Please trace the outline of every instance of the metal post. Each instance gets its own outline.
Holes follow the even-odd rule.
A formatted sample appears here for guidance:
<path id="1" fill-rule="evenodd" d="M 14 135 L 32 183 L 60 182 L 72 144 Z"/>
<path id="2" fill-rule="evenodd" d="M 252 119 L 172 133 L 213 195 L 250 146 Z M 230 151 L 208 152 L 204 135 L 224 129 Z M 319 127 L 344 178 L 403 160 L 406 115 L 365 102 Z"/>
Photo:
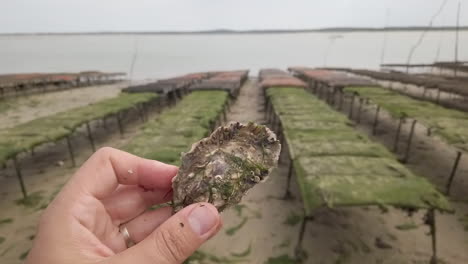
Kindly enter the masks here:
<path id="1" fill-rule="evenodd" d="M 394 142 L 393 151 L 396 153 L 398 150 L 398 145 L 401 132 L 402 124 L 404 120 L 404 117 L 400 117 L 396 133 Z"/>
<path id="2" fill-rule="evenodd" d="M 274 129 L 276 123 L 277 117 L 274 111 L 272 112 L 271 127 Z"/>
<path id="3" fill-rule="evenodd" d="M 137 108 L 141 122 L 144 123 L 145 121 L 144 114 L 141 103 L 140 105 L 137 106 Z"/>
<path id="4" fill-rule="evenodd" d="M 329 99 L 329 104 L 333 106 L 334 106 L 335 102 L 335 97 L 337 89 L 334 86 L 333 88 L 330 92 Z"/>
<path id="5" fill-rule="evenodd" d="M 363 99 L 361 98 L 359 98 L 359 105 L 358 110 L 357 123 L 359 124 L 361 123 L 362 107 L 363 103 Z"/>
<path id="6" fill-rule="evenodd" d="M 430 231 L 432 248 L 432 252 L 433 254 L 430 261 L 430 264 L 436 264 L 438 263 L 437 252 L 437 243 L 436 228 L 436 224 L 435 211 L 433 208 L 429 209 L 426 216 L 425 223 L 430 226 Z"/>
<path id="7" fill-rule="evenodd" d="M 13 160 L 15 168 L 18 179 L 20 184 L 21 190 L 23 194 L 23 198 L 25 198 L 25 200 L 28 196 L 27 193 L 23 179 L 21 171 L 20 165 L 17 160 L 17 156 L 16 158 L 15 156 Z"/>
<path id="8" fill-rule="evenodd" d="M 142 103 L 141 105 L 143 116 L 143 122 L 146 122 L 148 119 L 148 115 L 147 108 L 145 103 Z"/>
<path id="9" fill-rule="evenodd" d="M 377 107 L 374 120 L 372 134 L 375 135 L 376 135 L 378 123 L 379 122 L 379 118 L 380 106 L 377 106 Z"/>
<path id="10" fill-rule="evenodd" d="M 431 136 L 432 134 L 432 129 L 433 128 L 429 127 L 427 129 L 427 136 Z"/>
<path id="11" fill-rule="evenodd" d="M 226 106 L 227 110 L 227 111 L 231 111 L 231 101 L 230 96 L 227 100 Z"/>
<path id="12" fill-rule="evenodd" d="M 271 103 L 269 103 L 266 108 L 266 123 L 269 124 L 271 123 Z"/>
<path id="13" fill-rule="evenodd" d="M 120 135 L 123 136 L 124 132 L 122 124 L 121 116 L 121 112 L 118 112 L 116 115 L 116 117 L 119 129 Z"/>
<path id="14" fill-rule="evenodd" d="M 176 91 L 173 91 L 172 94 L 174 101 L 174 105 L 176 105 L 178 101 L 178 96 Z"/>
<path id="15" fill-rule="evenodd" d="M 272 125 L 273 123 L 275 118 L 276 118 L 275 114 L 275 110 L 274 105 L 270 102 L 269 118 L 269 121 Z"/>
<path id="16" fill-rule="evenodd" d="M 156 111 L 157 113 L 161 113 L 164 106 L 164 99 L 160 97 L 161 98 L 157 98 L 156 101 Z"/>
<path id="17" fill-rule="evenodd" d="M 96 150 L 94 141 L 91 131 L 91 129 L 88 121 L 86 124 L 86 126 L 87 132 L 90 143 L 92 147 L 93 152 L 97 151 Z"/>
<path id="18" fill-rule="evenodd" d="M 333 89 L 333 93 L 331 94 L 330 103 L 332 106 L 335 106 L 336 100 L 336 93 L 341 89 Z"/>
<path id="19" fill-rule="evenodd" d="M 332 89 L 333 88 L 329 86 L 325 86 L 325 94 L 324 101 L 328 104 L 330 104 L 330 96 Z"/>
<path id="20" fill-rule="evenodd" d="M 70 156 L 70 157 L 72 161 L 72 166 L 75 167 L 76 167 L 76 165 L 73 149 L 70 138 L 68 135 L 66 138 L 67 143 Z"/>
<path id="21" fill-rule="evenodd" d="M 351 121 L 353 116 L 353 112 L 355 97 L 355 93 L 353 93 L 352 96 L 350 105 L 349 114 L 349 118 Z"/>
<path id="22" fill-rule="evenodd" d="M 306 229 L 307 223 L 309 220 L 307 216 L 304 216 L 303 221 L 302 221 L 299 233 L 298 241 L 295 250 L 295 256 L 296 260 L 300 263 L 303 259 L 303 250 L 302 245 L 304 236 Z"/>
<path id="23" fill-rule="evenodd" d="M 340 100 L 338 110 L 339 110 L 341 111 L 343 106 L 344 94 L 344 92 L 342 91 L 340 91 Z"/>
<path id="24" fill-rule="evenodd" d="M 225 123 L 227 123 L 228 120 L 227 119 L 226 106 L 224 106 L 222 116 L 223 114 L 224 122 Z"/>
<path id="25" fill-rule="evenodd" d="M 293 198 L 293 197 L 290 190 L 291 183 L 293 171 L 293 161 L 291 158 L 290 161 L 288 169 L 287 183 L 286 192 L 284 198 L 285 200 L 289 200 Z"/>
<path id="26" fill-rule="evenodd" d="M 106 119 L 106 117 L 103 117 L 102 122 L 103 127 L 107 132 L 108 129 Z"/>
<path id="27" fill-rule="evenodd" d="M 409 159 L 410 155 L 410 152 L 412 141 L 414 134 L 415 128 L 417 121 L 418 120 L 413 120 L 409 137 L 407 143 L 406 152 L 404 157 L 402 161 L 403 163 L 407 163 Z"/>
<path id="28" fill-rule="evenodd" d="M 281 122 L 279 118 L 279 115 L 276 121 L 275 128 L 274 126 L 274 131 L 276 134 L 280 134 L 279 133 L 281 129 Z"/>
<path id="29" fill-rule="evenodd" d="M 449 179 L 446 186 L 446 195 L 448 196 L 450 193 L 451 187 L 459 165 L 460 159 L 461 161 L 462 154 L 459 150 L 457 153 L 457 155 L 454 164 L 452 168 L 451 175 L 450 173 Z"/>

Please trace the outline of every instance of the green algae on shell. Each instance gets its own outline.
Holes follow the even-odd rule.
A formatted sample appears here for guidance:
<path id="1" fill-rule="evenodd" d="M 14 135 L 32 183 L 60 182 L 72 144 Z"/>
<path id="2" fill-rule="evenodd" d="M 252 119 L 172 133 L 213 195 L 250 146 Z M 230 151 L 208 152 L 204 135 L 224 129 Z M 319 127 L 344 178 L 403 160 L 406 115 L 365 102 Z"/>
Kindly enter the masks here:
<path id="1" fill-rule="evenodd" d="M 181 159 L 181 166 L 177 175 L 173 180 L 173 207 L 176 212 L 188 205 L 199 202 L 210 202 L 221 211 L 229 206 L 239 203 L 244 194 L 255 185 L 265 179 L 278 162 L 281 146 L 274 133 L 264 126 L 253 123 L 243 124 L 233 122 L 217 129 L 208 137 L 194 144 L 188 153 L 183 153 Z"/>

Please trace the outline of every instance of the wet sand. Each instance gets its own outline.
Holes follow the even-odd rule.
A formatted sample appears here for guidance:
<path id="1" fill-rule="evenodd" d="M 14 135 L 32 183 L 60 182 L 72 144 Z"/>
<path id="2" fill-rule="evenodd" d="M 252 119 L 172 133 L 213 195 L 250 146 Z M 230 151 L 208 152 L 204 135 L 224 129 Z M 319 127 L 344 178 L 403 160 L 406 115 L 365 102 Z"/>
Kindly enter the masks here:
<path id="1" fill-rule="evenodd" d="M 391 208 L 385 213 L 375 207 L 325 209 L 316 212 L 314 221 L 308 223 L 302 246 L 308 256 L 304 263 L 429 263 L 432 253 L 428 226 L 424 225 L 423 219 L 425 212 L 421 211 L 409 216 L 403 211 Z M 273 172 L 266 183 L 258 185 L 250 191 L 237 208 L 230 209 L 223 213 L 224 227 L 219 234 L 200 249 L 208 257 L 214 255 L 216 261 L 203 261 L 198 263 L 229 263 L 264 263 L 268 264 L 281 263 L 294 263 L 294 252 L 300 228 L 300 220 L 303 209 L 296 182 L 292 183 L 292 191 L 296 199 L 292 200 L 282 200 L 285 191 L 287 178 L 287 157 L 283 157 L 283 161 L 277 170 Z M 442 263 L 468 263 L 468 232 L 464 232 L 464 224 L 458 220 L 468 214 L 468 205 L 464 203 L 454 203 L 458 213 L 454 215 L 437 215 L 439 257 Z M 246 84 L 242 89 L 240 95 L 228 116 L 228 120 L 245 122 L 249 121 L 264 122 L 263 105 L 265 101 L 254 81 Z M 445 172 L 444 166 L 439 170 L 439 158 L 424 158 L 431 167 L 419 162 L 418 154 L 414 154 L 409 167 L 421 175 L 432 175 Z M 391 139 L 383 125 L 379 130 L 379 135 L 388 135 L 374 138 L 377 142 L 386 143 Z M 368 125 L 359 127 L 362 132 L 369 133 Z M 367 124 L 372 120 L 370 115 L 362 122 Z M 422 147 L 416 147 L 416 152 Z"/>
<path id="2" fill-rule="evenodd" d="M 2 109 L 0 106 L 0 129 L 4 129 L 42 117 L 69 110 L 74 108 L 88 105 L 109 98 L 116 97 L 127 84 L 126 82 L 115 83 L 115 84 L 92 86 L 66 90 L 41 94 L 36 94 L 1 100 L 0 104 L 8 105 Z"/>
<path id="3" fill-rule="evenodd" d="M 385 213 L 374 207 L 320 210 L 316 212 L 314 221 L 308 224 L 303 245 L 308 257 L 304 263 L 428 263 L 431 256 L 430 237 L 426 235 L 429 229 L 423 223 L 423 210 L 408 217 L 403 211 L 392 209 Z M 193 263 L 253 263 L 257 264 L 293 263 L 294 251 L 299 232 L 302 204 L 295 180 L 291 187 L 296 200 L 282 200 L 285 191 L 287 174 L 287 157 L 283 157 L 283 161 L 266 182 L 257 186 L 249 192 L 240 205 L 223 212 L 224 226 L 220 233 L 203 246 L 200 252 L 213 260 Z M 30 247 L 41 210 L 77 168 L 71 168 L 65 142 L 60 142 L 54 146 L 39 148 L 34 156 L 27 156 L 23 159 L 25 180 L 30 193 L 40 194 L 37 205 L 27 207 L 14 203 L 21 195 L 14 172 L 9 165 L 8 170 L 0 170 L 0 207 L 2 211 L 0 220 L 11 218 L 13 222 L 0 224 L 0 237 L 6 238 L 0 245 L 0 263 L 22 263 L 21 258 Z M 452 199 L 466 202 L 453 202 L 457 213 L 453 215 L 437 215 L 439 256 L 445 263 L 456 264 L 468 263 L 468 232 L 464 231 L 468 224 L 458 220 L 468 216 L 468 207 L 466 195 L 467 183 L 465 179 L 468 171 L 467 162 L 463 162 L 454 185 Z M 438 186 L 443 187 L 453 160 L 453 151 L 443 143 L 424 135 L 425 129 L 418 127 L 414 150 L 408 166 L 415 172 L 428 178 Z M 231 107 L 227 120 L 246 122 L 250 121 L 264 122 L 264 99 L 255 81 L 251 80 L 244 85 L 238 98 Z M 142 122 L 135 121 L 126 127 L 124 139 L 119 136 L 115 124 L 110 123 L 107 131 L 97 121 L 93 126 L 98 146 L 121 146 L 137 133 Z M 84 131 L 80 131 L 73 139 L 76 149 L 78 165 L 82 164 L 92 152 Z M 391 147 L 393 140 L 393 123 L 383 115 L 375 140 Z M 358 129 L 369 134 L 373 111 L 370 107 L 362 116 L 363 120 Z M 401 150 L 409 132 L 406 124 L 402 138 Z M 89 94 L 97 93 L 101 86 L 90 89 Z M 65 163 L 58 167 L 60 161 Z"/>

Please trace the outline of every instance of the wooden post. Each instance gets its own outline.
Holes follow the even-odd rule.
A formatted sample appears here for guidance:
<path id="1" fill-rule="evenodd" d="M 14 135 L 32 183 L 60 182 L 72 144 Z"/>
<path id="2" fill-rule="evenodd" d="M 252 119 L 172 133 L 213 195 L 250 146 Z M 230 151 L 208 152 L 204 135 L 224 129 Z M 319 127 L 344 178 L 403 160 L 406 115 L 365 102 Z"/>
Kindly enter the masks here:
<path id="1" fill-rule="evenodd" d="M 76 165 L 73 149 L 69 135 L 68 137 L 67 135 L 66 139 L 69 152 L 72 163 L 72 167 L 76 167 Z"/>
<path id="2" fill-rule="evenodd" d="M 417 120 L 413 120 L 409 137 L 407 143 L 407 145 L 405 155 L 402 161 L 403 163 L 407 163 L 409 159 L 410 155 L 410 151 L 413 138 L 416 124 L 417 122 Z"/>
<path id="3" fill-rule="evenodd" d="M 17 177 L 19 181 L 21 190 L 24 198 L 26 199 L 28 197 L 27 193 L 23 179 L 20 165 L 18 161 L 16 155 L 13 160 L 17 176 Z"/>
<path id="4" fill-rule="evenodd" d="M 96 149 L 93 137 L 91 131 L 91 129 L 89 123 L 90 122 L 86 122 L 86 126 L 88 137 L 89 140 L 92 147 L 93 152 L 97 151 L 96 150 Z"/>
<path id="5" fill-rule="evenodd" d="M 379 123 L 379 118 L 380 106 L 378 105 L 376 110 L 373 126 L 372 134 L 375 135 L 376 135 L 377 131 L 378 121 Z"/>
<path id="6" fill-rule="evenodd" d="M 452 168 L 451 175 L 450 173 L 449 179 L 446 186 L 446 192 L 445 192 L 447 196 L 449 196 L 452 184 L 453 181 L 457 171 L 459 165 L 460 159 L 461 161 L 462 154 L 459 150 L 457 153 L 457 155 L 454 164 Z"/>
<path id="7" fill-rule="evenodd" d="M 404 120 L 404 117 L 400 117 L 396 133 L 394 143 L 393 150 L 396 154 L 398 150 L 398 145 L 401 132 L 402 124 Z"/>
<path id="8" fill-rule="evenodd" d="M 440 94 L 441 92 L 439 88 L 437 88 L 437 92 L 436 103 L 439 104 L 440 102 Z"/>

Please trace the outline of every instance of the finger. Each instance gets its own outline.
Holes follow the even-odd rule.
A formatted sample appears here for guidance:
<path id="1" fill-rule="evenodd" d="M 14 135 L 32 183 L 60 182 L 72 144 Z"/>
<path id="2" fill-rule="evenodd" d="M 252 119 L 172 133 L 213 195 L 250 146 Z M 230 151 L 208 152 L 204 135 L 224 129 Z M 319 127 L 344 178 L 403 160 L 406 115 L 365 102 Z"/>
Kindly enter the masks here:
<path id="1" fill-rule="evenodd" d="M 122 264 L 130 263 L 149 264 L 157 263 L 164 264 L 175 264 L 181 263 L 190 256 L 207 240 L 214 234 L 215 234 L 220 223 L 220 216 L 216 209 L 213 205 L 206 203 L 194 204 L 183 209 L 162 224 L 146 238 L 138 244 L 116 255 L 105 260 L 105 263 Z"/>
<path id="2" fill-rule="evenodd" d="M 103 204 L 115 225 L 119 225 L 128 221 L 136 217 L 145 211 L 151 206 L 157 204 L 161 204 L 170 201 L 172 197 L 172 190 L 166 190 L 156 189 L 149 191 L 139 186 L 124 186 L 120 185 L 114 193 L 110 196 L 102 201 Z"/>
<path id="3" fill-rule="evenodd" d="M 137 185 L 141 186 L 147 190 L 160 189 L 171 189 L 171 179 L 177 174 L 177 167 L 156 161 L 144 159 L 136 156 L 113 148 L 106 147 L 100 149 L 90 157 L 74 176 L 70 183 L 70 189 L 79 189 L 89 193 L 98 199 L 102 199 L 108 196 L 116 189 L 119 184 L 128 185 Z"/>
<path id="4" fill-rule="evenodd" d="M 134 219 L 123 225 L 127 228 L 127 229 L 133 242 L 138 243 L 145 239 L 147 237 L 157 228 L 164 222 L 171 217 L 173 211 L 172 207 L 164 207 L 159 209 L 151 211 L 147 211 Z"/>
<path id="5" fill-rule="evenodd" d="M 128 233 L 130 236 L 131 241 L 137 243 L 143 240 L 172 215 L 172 207 L 164 207 L 159 209 L 145 212 L 139 216 L 132 220 L 126 223 L 121 226 L 127 228 Z M 113 252 L 121 252 L 127 249 L 127 247 L 124 235 L 120 232 L 120 227 L 114 227 L 114 231 L 109 233 L 103 240 L 104 244 L 113 250 Z"/>

